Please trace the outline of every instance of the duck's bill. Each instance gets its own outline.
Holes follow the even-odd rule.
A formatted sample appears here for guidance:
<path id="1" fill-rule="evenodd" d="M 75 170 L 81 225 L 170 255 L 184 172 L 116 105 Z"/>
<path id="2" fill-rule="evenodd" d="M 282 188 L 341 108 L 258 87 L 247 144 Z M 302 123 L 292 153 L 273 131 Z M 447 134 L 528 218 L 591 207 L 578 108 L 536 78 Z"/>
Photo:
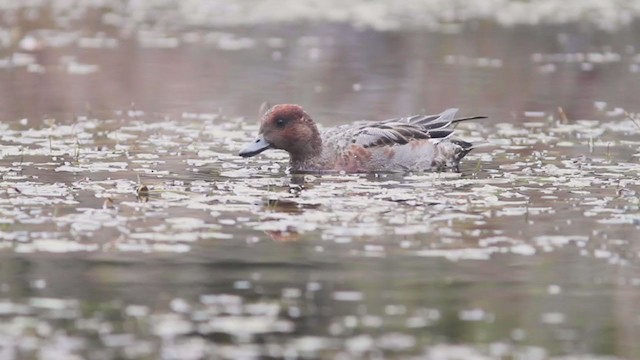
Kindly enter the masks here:
<path id="1" fill-rule="evenodd" d="M 259 154 L 267 149 L 271 148 L 271 144 L 270 144 L 264 139 L 263 135 L 259 135 L 255 140 L 244 147 L 239 153 L 240 156 L 245 157 L 251 157 Z"/>

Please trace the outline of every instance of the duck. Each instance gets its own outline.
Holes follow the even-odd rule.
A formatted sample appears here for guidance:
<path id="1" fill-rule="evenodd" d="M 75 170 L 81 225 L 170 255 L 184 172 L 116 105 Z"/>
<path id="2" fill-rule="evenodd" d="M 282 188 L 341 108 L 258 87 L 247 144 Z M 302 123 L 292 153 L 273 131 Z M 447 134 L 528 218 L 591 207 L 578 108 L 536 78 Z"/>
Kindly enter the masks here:
<path id="1" fill-rule="evenodd" d="M 299 104 L 278 104 L 267 110 L 260 120 L 258 135 L 239 152 L 239 156 L 246 158 L 255 156 L 269 149 L 279 149 L 288 152 L 291 172 L 334 172 L 356 173 L 379 172 L 412 172 L 453 170 L 460 173 L 460 161 L 474 148 L 474 144 L 454 137 L 452 125 L 460 122 L 486 118 L 486 116 L 478 116 L 455 118 L 458 108 L 449 108 L 438 114 L 432 115 L 416 115 L 377 121 L 360 121 L 327 129 L 321 132 L 312 118 Z"/>

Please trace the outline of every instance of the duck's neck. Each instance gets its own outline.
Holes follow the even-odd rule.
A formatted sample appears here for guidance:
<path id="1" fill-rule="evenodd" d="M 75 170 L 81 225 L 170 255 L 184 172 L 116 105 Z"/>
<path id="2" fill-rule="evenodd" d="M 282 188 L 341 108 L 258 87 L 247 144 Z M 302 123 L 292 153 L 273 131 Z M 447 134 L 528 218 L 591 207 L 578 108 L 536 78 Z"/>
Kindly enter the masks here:
<path id="1" fill-rule="evenodd" d="M 315 168 L 319 165 L 322 153 L 322 141 L 320 133 L 314 123 L 311 128 L 313 133 L 313 135 L 309 138 L 312 139 L 303 143 L 294 151 L 290 152 L 290 164 L 293 170 L 302 170 Z"/>

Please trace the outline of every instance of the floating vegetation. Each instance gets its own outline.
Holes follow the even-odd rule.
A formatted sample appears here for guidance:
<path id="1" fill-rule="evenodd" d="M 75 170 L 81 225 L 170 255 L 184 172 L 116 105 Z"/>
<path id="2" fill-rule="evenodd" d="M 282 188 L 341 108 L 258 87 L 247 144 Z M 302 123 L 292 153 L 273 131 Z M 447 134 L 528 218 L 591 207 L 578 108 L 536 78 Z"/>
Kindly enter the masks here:
<path id="1" fill-rule="evenodd" d="M 598 103 L 603 119 L 571 120 L 561 108 L 557 113 L 530 111 L 521 113 L 522 124 L 499 122 L 457 129 L 464 136 L 488 139 L 488 145 L 469 155 L 461 173 L 369 174 L 288 174 L 285 155 L 275 152 L 248 161 L 234 155 L 256 129 L 240 119 L 221 120 L 222 114 L 184 114 L 179 120 L 138 111 L 88 117 L 50 119 L 40 125 L 31 120 L 1 125 L 0 149 L 3 163 L 0 185 L 0 255 L 74 256 L 73 263 L 89 257 L 91 273 L 102 284 L 134 284 L 160 293 L 168 288 L 180 297 L 133 299 L 122 302 L 98 302 L 86 310 L 75 297 L 37 296 L 0 300 L 0 313 L 11 319 L 0 331 L 0 337 L 37 335 L 49 339 L 56 319 L 75 319 L 68 331 L 55 336 L 57 340 L 71 344 L 58 351 L 66 357 L 105 353 L 131 358 L 190 353 L 197 359 L 213 352 L 225 358 L 296 355 L 316 358 L 338 353 L 357 358 L 373 352 L 395 355 L 457 357 L 531 353 L 530 358 L 546 358 L 551 349 L 526 344 L 528 333 L 514 325 L 504 325 L 506 313 L 516 310 L 501 299 L 503 281 L 523 281 L 503 269 L 518 264 L 557 258 L 627 268 L 638 261 L 639 252 L 628 250 L 640 226 L 640 165 L 637 160 L 638 128 L 631 113 L 610 121 L 608 104 Z M 509 331 L 484 343 L 468 339 L 468 345 L 420 346 L 445 332 L 450 323 L 469 328 L 506 327 Z M 537 336 L 582 324 L 583 317 L 576 308 L 549 305 L 534 311 Z M 587 286 L 593 280 L 564 280 L 554 275 L 552 283 L 530 284 L 533 297 L 543 302 L 552 295 L 572 303 L 574 286 Z M 499 265 L 500 282 L 489 285 L 491 295 L 474 288 L 475 274 L 463 270 L 478 263 Z M 31 283 L 36 292 L 75 286 L 81 271 L 67 279 L 57 279 L 45 273 Z M 631 274 L 618 279 L 604 272 L 601 282 L 622 281 L 634 289 L 640 286 L 640 278 Z M 465 299 L 484 298 L 453 304 L 436 296 L 445 288 Z M 204 292 L 196 289 L 214 275 L 224 291 Z M 304 330 L 304 318 L 323 319 L 324 324 L 313 333 Z M 292 267 L 300 278 L 282 280 L 278 266 Z M 319 316 L 324 306 L 332 308 L 330 317 Z M 160 285 L 144 285 L 156 275 Z M 405 295 L 423 299 L 414 303 L 401 297 Z M 93 345 L 81 339 L 95 333 Z M 395 267 L 393 274 L 386 269 L 391 258 Z M 566 270 L 570 275 L 584 272 L 579 268 Z M 133 260 L 136 271 L 125 270 Z M 328 305 L 315 307 L 319 298 Z M 562 259 L 558 267 L 570 266 Z"/>
<path id="2" fill-rule="evenodd" d="M 136 192 L 138 200 L 142 202 L 147 202 L 149 199 L 149 188 L 145 185 L 141 184 L 136 188 Z"/>
<path id="3" fill-rule="evenodd" d="M 481 128 L 473 131 L 489 140 L 490 148 L 472 153 L 466 167 L 474 167 L 472 178 L 466 169 L 461 173 L 317 175 L 288 175 L 285 155 L 275 151 L 252 161 L 233 156 L 253 129 L 236 120 L 219 122 L 220 115 L 184 114 L 183 119 L 159 118 L 137 111 L 124 123 L 115 117 L 67 119 L 52 119 L 42 126 L 18 130 L 22 125 L 4 127 L 0 148 L 5 163 L 0 204 L 7 223 L 20 228 L 36 223 L 41 232 L 69 231 L 73 239 L 99 245 L 92 232 L 112 226 L 119 244 L 142 240 L 156 242 L 192 242 L 201 239 L 234 239 L 241 234 L 264 239 L 321 241 L 322 246 L 342 244 L 401 236 L 413 245 L 406 249 L 393 242 L 381 249 L 380 255 L 395 249 L 409 256 L 441 257 L 452 260 L 469 259 L 488 259 L 504 252 L 528 256 L 552 249 L 534 240 L 541 236 L 584 237 L 582 248 L 607 236 L 607 226 L 617 225 L 616 232 L 634 233 L 638 226 L 638 193 L 640 165 L 635 161 L 637 126 L 630 115 L 620 121 L 570 120 L 561 108 L 558 116 L 525 111 L 522 127 L 511 123 L 496 123 L 494 129 Z M 429 242 L 420 235 L 438 233 L 448 242 Z M 509 230 L 502 222 L 506 218 L 524 225 Z M 604 226 L 593 239 L 593 223 Z M 206 141 L 192 142 L 206 134 L 217 134 Z M 558 220 L 549 222 L 549 218 L 573 219 L 571 225 Z M 502 247 L 487 239 L 507 239 Z M 29 215 L 37 208 L 38 220 Z M 185 211 L 195 217 L 187 222 Z M 139 222 L 141 217 L 157 221 Z M 57 176 L 40 176 L 44 171 Z M 577 211 L 585 216 L 568 216 Z M 116 212 L 97 216 L 105 210 Z M 598 104 L 606 114 L 606 104 Z M 100 251 L 101 246 L 85 248 Z M 569 206 L 562 211 L 557 204 Z"/>
<path id="4" fill-rule="evenodd" d="M 139 35 L 143 46 L 170 48 L 178 47 L 178 36 L 157 37 L 145 23 L 164 23 L 171 18 L 170 25 L 201 27 L 243 26 L 289 22 L 318 21 L 348 23 L 361 27 L 368 27 L 383 31 L 419 28 L 433 29 L 448 33 L 458 32 L 461 22 L 473 20 L 490 20 L 505 26 L 548 24 L 564 24 L 578 22 L 589 23 L 599 28 L 612 31 L 629 24 L 639 16 L 640 11 L 634 1 L 574 1 L 566 3 L 552 2 L 526 2 L 503 0 L 454 3 L 444 0 L 427 0 L 396 3 L 388 1 L 372 3 L 362 0 L 347 0 L 338 7 L 331 2 L 305 6 L 293 0 L 277 1 L 249 1 L 232 7 L 222 0 L 211 1 L 191 0 L 182 1 L 170 0 L 159 4 L 151 2 L 128 2 L 124 4 L 100 1 L 86 1 L 70 8 L 65 1 L 15 3 L 9 1 L 0 3 L 0 11 L 22 10 L 32 20 L 48 13 L 58 15 L 52 20 L 60 26 L 101 9 L 104 13 L 100 21 L 106 26 L 113 26 L 128 30 L 138 25 L 142 30 Z M 87 38 L 79 33 L 56 39 L 55 43 L 78 42 L 89 47 L 104 47 L 113 46 L 113 40 L 102 35 Z M 29 49 L 38 48 L 39 39 L 23 40 L 23 46 Z M 184 35 L 186 41 L 193 41 L 198 38 L 188 33 Z M 41 33 L 41 37 L 51 37 L 49 33 Z"/>

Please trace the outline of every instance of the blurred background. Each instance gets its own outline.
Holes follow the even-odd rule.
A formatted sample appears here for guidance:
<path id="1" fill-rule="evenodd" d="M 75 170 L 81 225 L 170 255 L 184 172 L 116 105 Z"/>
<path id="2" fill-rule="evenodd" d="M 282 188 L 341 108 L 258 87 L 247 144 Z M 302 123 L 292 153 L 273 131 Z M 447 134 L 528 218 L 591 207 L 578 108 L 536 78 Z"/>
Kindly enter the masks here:
<path id="1" fill-rule="evenodd" d="M 448 1 L 434 0 L 412 1 L 199 1 L 66 1 L 1 1 L 0 5 L 0 115 L 5 120 L 35 116 L 130 108 L 132 103 L 144 110 L 171 114 L 221 110 L 233 116 L 254 117 L 261 101 L 300 103 L 323 122 L 346 121 L 365 118 L 376 119 L 423 111 L 436 112 L 450 106 L 503 118 L 513 111 L 549 111 L 561 106 L 572 117 L 588 116 L 595 101 L 607 101 L 621 107 L 636 101 L 640 61 L 636 55 L 639 6 L 638 1 Z"/>

